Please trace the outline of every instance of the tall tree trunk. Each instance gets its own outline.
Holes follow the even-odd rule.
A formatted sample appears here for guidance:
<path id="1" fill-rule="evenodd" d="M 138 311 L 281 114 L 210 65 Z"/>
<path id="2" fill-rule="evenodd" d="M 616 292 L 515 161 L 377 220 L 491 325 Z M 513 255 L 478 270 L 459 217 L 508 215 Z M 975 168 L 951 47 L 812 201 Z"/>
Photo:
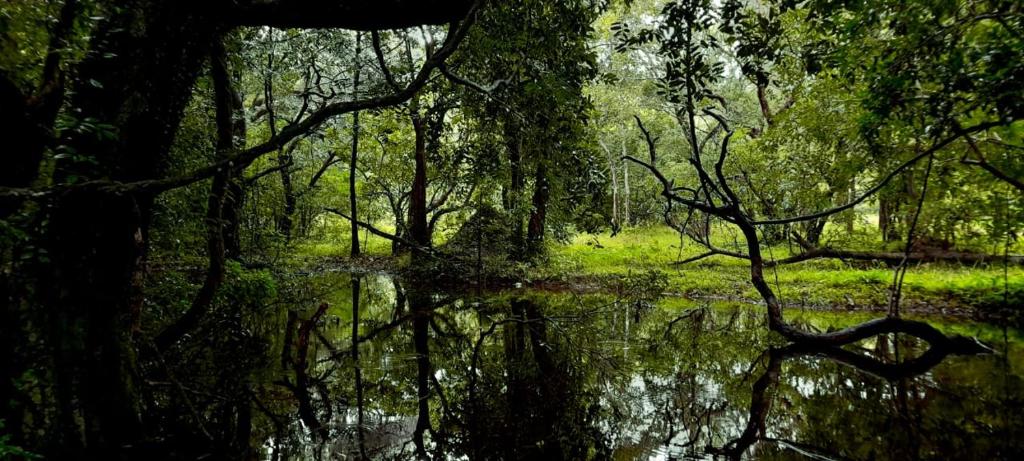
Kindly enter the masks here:
<path id="1" fill-rule="evenodd" d="M 290 168 L 294 148 L 298 145 L 298 141 L 293 141 L 291 145 L 278 151 L 277 162 L 280 168 L 279 173 L 282 185 L 283 204 L 282 213 L 276 223 L 277 231 L 284 237 L 286 242 L 290 242 L 293 236 L 294 218 L 297 200 L 292 180 Z"/>
<path id="2" fill-rule="evenodd" d="M 26 96 L 14 83 L 4 78 L 0 75 L 0 132 L 7 143 L 4 150 L 18 155 L 5 155 L 5 167 L 0 170 L 0 187 L 29 187 L 37 177 L 48 135 L 48 128 L 41 127 L 33 120 Z M 5 219 L 17 210 L 22 201 L 15 199 L 0 199 L 0 219 Z"/>
<path id="3" fill-rule="evenodd" d="M 411 187 L 408 226 L 408 235 L 410 240 L 421 247 L 430 247 L 430 237 L 428 229 L 426 196 L 427 182 L 426 149 L 427 121 L 420 111 L 421 106 L 420 99 L 421 95 L 417 93 L 410 99 L 408 107 L 414 130 L 415 140 L 415 150 L 414 154 L 415 164 L 414 177 Z M 410 41 L 407 36 L 405 43 L 405 56 L 408 63 L 412 67 L 413 59 Z M 414 267 L 420 267 L 419 263 L 424 253 L 415 250 L 412 255 Z"/>
<path id="4" fill-rule="evenodd" d="M 427 184 L 426 163 L 426 122 L 419 112 L 418 96 L 413 99 L 414 103 L 409 105 L 415 136 L 415 169 L 410 198 L 409 220 L 410 224 L 409 231 L 411 240 L 422 247 L 430 247 L 430 237 L 428 231 L 426 193 Z M 421 252 L 414 252 L 415 256 Z"/>
<path id="5" fill-rule="evenodd" d="M 241 260 L 241 242 L 240 227 L 246 191 L 240 177 L 242 171 L 237 171 L 228 177 L 226 192 L 222 206 L 223 236 L 226 257 L 233 260 Z M 240 148 L 246 146 L 247 128 L 243 100 L 238 84 L 241 80 L 241 73 L 237 69 L 229 75 L 229 79 L 223 90 L 229 92 L 231 106 L 232 126 L 231 133 L 234 147 Z"/>
<path id="6" fill-rule="evenodd" d="M 505 203 L 505 210 L 512 218 L 512 246 L 517 256 L 525 251 L 525 232 L 521 210 L 522 198 L 524 186 L 524 177 L 522 171 L 522 146 L 521 133 L 517 125 L 513 122 L 509 122 L 506 126 L 504 135 L 506 144 L 509 164 L 510 180 L 509 190 Z"/>
<path id="7" fill-rule="evenodd" d="M 542 254 L 544 250 L 544 243 L 546 224 L 546 215 L 550 192 L 547 174 L 547 167 L 544 159 L 540 159 L 536 167 L 532 205 L 529 221 L 527 240 L 527 254 L 528 258 L 534 258 Z"/>
<path id="8" fill-rule="evenodd" d="M 351 241 L 350 256 L 355 257 L 360 256 L 359 231 L 359 227 L 354 224 L 358 219 L 356 181 L 359 134 L 360 128 L 359 119 L 360 115 L 359 111 L 354 111 L 352 118 L 352 132 L 351 151 L 349 165 L 349 202 L 350 214 L 352 218 L 351 233 Z M 361 33 L 357 33 L 356 37 L 355 62 L 355 67 L 353 81 L 353 98 L 358 99 L 358 95 L 360 79 L 360 64 L 359 55 L 361 51 Z"/>
<path id="9" fill-rule="evenodd" d="M 131 333 L 134 304 L 139 295 L 136 281 L 143 255 L 142 210 L 134 197 L 79 193 L 64 197 L 57 203 L 50 221 L 49 247 L 53 256 L 53 271 L 48 286 L 54 287 L 48 303 L 52 306 L 52 345 L 56 353 L 54 369 L 57 379 L 58 418 L 64 432 L 63 448 L 74 450 L 79 438 L 75 421 L 79 416 L 85 424 L 85 448 L 99 457 L 113 456 L 118 448 L 141 438 L 141 419 L 136 379 L 135 354 Z M 82 406 L 77 417 L 76 404 Z"/>

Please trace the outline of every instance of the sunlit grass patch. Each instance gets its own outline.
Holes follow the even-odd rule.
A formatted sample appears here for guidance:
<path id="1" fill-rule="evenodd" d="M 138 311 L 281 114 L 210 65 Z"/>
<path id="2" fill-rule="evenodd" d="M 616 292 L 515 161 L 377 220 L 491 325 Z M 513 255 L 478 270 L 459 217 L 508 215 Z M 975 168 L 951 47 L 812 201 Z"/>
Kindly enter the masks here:
<path id="1" fill-rule="evenodd" d="M 702 253 L 705 249 L 690 242 L 681 242 L 677 233 L 665 226 L 630 228 L 614 236 L 607 234 L 580 234 L 567 244 L 552 246 L 548 264 L 537 270 L 535 275 L 560 278 L 622 276 L 640 271 L 657 270 L 665 272 L 669 278 L 668 292 L 694 297 L 729 298 L 755 300 L 760 298 L 749 282 L 749 266 L 745 260 L 723 256 L 716 256 L 682 265 L 672 263 Z M 838 260 L 814 260 L 766 269 L 766 276 L 785 303 L 792 305 L 826 305 L 850 307 L 878 307 L 887 304 L 894 275 L 893 268 L 860 262 L 852 265 Z M 936 263 L 911 265 L 904 280 L 903 295 L 906 302 L 925 306 L 948 307 L 967 306 L 984 308 L 1019 304 L 1024 298 L 1024 269 L 1014 266 L 1004 268 L 1000 265 L 972 267 Z M 786 244 L 764 249 L 766 257 L 780 259 L 791 254 Z M 723 241 L 720 245 L 735 248 L 735 242 Z"/>

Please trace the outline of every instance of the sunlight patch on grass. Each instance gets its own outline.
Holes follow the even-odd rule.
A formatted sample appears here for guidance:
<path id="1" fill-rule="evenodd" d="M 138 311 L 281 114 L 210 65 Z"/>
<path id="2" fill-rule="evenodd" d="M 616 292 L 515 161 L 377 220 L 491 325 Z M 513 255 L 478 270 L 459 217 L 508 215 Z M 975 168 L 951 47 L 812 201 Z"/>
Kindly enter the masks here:
<path id="1" fill-rule="evenodd" d="M 613 237 L 608 234 L 580 234 L 567 244 L 552 246 L 548 263 L 536 271 L 536 277 L 560 278 L 621 276 L 641 271 L 656 270 L 665 272 L 670 278 L 669 292 L 694 296 L 737 298 L 756 300 L 760 298 L 749 282 L 749 267 L 746 261 L 732 257 L 717 256 L 684 265 L 673 265 L 675 261 L 701 254 L 705 249 L 690 242 L 681 242 L 677 233 L 664 226 L 630 228 Z M 882 265 L 850 264 L 836 260 L 817 260 L 766 269 L 768 280 L 787 304 L 808 305 L 880 306 L 886 304 L 894 274 L 893 270 Z M 1024 269 L 1015 266 L 1004 269 L 1000 266 L 970 267 L 941 264 L 918 264 L 910 267 L 905 277 L 903 291 L 906 301 L 936 306 L 969 305 L 980 307 L 1001 304 L 1004 298 L 1010 305 L 1024 297 Z M 783 258 L 791 254 L 785 244 L 764 249 L 765 257 Z M 737 242 L 721 241 L 718 245 L 734 249 Z"/>

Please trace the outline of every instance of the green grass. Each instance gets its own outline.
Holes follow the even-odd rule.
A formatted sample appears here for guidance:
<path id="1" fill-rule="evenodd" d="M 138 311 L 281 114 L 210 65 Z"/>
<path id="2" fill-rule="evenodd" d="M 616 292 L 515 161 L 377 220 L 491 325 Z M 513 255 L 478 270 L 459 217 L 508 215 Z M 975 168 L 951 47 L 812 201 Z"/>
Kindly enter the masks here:
<path id="1" fill-rule="evenodd" d="M 303 260 L 313 260 L 327 258 L 347 257 L 350 253 L 350 229 L 348 222 L 338 217 L 330 216 L 316 235 L 307 240 L 296 243 L 294 251 L 296 258 Z M 367 232 L 364 230 L 360 232 L 360 249 L 363 254 L 371 256 L 387 256 L 391 254 L 391 241 Z M 394 232 L 394 228 L 380 223 L 377 228 L 388 233 Z"/>
<path id="2" fill-rule="evenodd" d="M 608 279 L 649 271 L 665 272 L 669 279 L 668 292 L 692 298 L 718 298 L 754 301 L 760 299 L 749 282 L 749 266 L 745 260 L 718 256 L 683 265 L 673 265 L 675 261 L 703 253 L 705 248 L 688 241 L 681 241 L 678 234 L 664 225 L 626 229 L 613 237 L 608 234 L 579 234 L 566 244 L 552 244 L 546 264 L 530 270 L 526 278 L 551 280 Z M 859 308 L 878 308 L 886 305 L 894 271 L 884 266 L 861 263 L 853 265 L 836 260 L 814 260 L 766 270 L 768 279 L 787 306 L 823 306 Z M 904 281 L 904 306 L 939 309 L 960 307 L 997 308 L 1024 302 L 1024 269 L 1014 266 L 1007 269 L 1005 279 L 1002 266 L 968 267 L 944 264 L 924 264 L 910 266 Z M 339 219 L 327 223 L 320 234 L 295 246 L 295 257 L 301 261 L 348 256 L 349 250 L 349 229 L 347 223 Z M 362 232 L 363 254 L 381 257 L 391 255 L 391 242 L 386 239 Z M 764 248 L 765 258 L 782 258 L 791 254 L 790 248 L 783 244 Z M 718 247 L 741 250 L 740 242 L 725 232 L 718 232 Z M 447 234 L 439 232 L 434 240 L 443 241 Z M 394 231 L 382 222 L 378 227 L 387 232 Z M 861 247 L 872 242 L 860 242 Z"/>
<path id="3" fill-rule="evenodd" d="M 569 244 L 552 246 L 549 262 L 534 273 L 534 277 L 571 279 L 575 278 L 621 276 L 634 272 L 654 270 L 665 272 L 670 278 L 669 291 L 693 297 L 722 297 L 740 299 L 758 299 L 758 295 L 749 284 L 749 267 L 744 260 L 722 256 L 717 256 L 684 265 L 672 265 L 676 261 L 702 253 L 705 249 L 690 242 L 681 243 L 678 234 L 664 226 L 627 229 L 616 236 L 583 234 L 576 236 Z M 894 270 L 883 266 L 854 266 L 835 260 L 816 260 L 768 269 L 766 276 L 787 305 L 840 305 L 854 307 L 877 307 L 886 305 Z M 989 307 L 1001 304 L 1006 293 L 1010 305 L 1024 297 L 1024 271 L 1019 267 L 1008 267 L 1005 276 L 1002 266 L 976 268 L 941 264 L 923 264 L 910 266 L 904 281 L 904 295 L 909 304 L 949 307 L 968 305 L 979 307 Z M 765 257 L 781 258 L 791 254 L 785 245 L 764 249 Z M 720 242 L 723 247 L 734 242 Z"/>

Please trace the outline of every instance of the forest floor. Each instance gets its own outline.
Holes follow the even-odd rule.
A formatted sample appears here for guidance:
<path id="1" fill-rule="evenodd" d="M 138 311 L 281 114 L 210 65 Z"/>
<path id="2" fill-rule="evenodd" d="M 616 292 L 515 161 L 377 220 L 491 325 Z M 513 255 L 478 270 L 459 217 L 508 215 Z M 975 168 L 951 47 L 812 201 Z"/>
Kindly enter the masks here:
<path id="1" fill-rule="evenodd" d="M 678 234 L 664 226 L 628 228 L 614 236 L 607 234 L 579 234 L 566 243 L 553 243 L 546 261 L 539 266 L 522 269 L 521 274 L 510 281 L 542 289 L 582 291 L 610 291 L 637 280 L 649 280 L 653 277 L 666 279 L 665 295 L 699 301 L 733 301 L 757 303 L 761 300 L 749 281 L 749 268 L 746 261 L 725 256 L 716 256 L 685 264 L 675 264 L 680 260 L 702 253 L 704 249 L 693 243 L 681 241 Z M 1009 318 L 1016 323 L 1022 316 L 1017 306 L 1024 304 L 1024 267 L 1013 265 L 968 266 L 942 263 L 911 264 L 905 276 L 901 306 L 901 312 L 987 319 Z M 823 311 L 886 311 L 895 270 L 881 263 L 843 261 L 831 259 L 820 259 L 769 268 L 766 275 L 786 306 Z M 325 265 L 337 270 L 374 271 L 395 271 L 404 263 L 390 257 L 390 243 L 375 237 L 364 242 L 364 256 L 354 261 L 343 256 L 349 251 L 341 245 L 313 244 L 298 249 L 303 258 L 316 265 Z M 792 254 L 787 244 L 765 248 L 765 258 L 780 259 Z M 736 242 L 720 242 L 721 247 L 731 247 Z"/>

